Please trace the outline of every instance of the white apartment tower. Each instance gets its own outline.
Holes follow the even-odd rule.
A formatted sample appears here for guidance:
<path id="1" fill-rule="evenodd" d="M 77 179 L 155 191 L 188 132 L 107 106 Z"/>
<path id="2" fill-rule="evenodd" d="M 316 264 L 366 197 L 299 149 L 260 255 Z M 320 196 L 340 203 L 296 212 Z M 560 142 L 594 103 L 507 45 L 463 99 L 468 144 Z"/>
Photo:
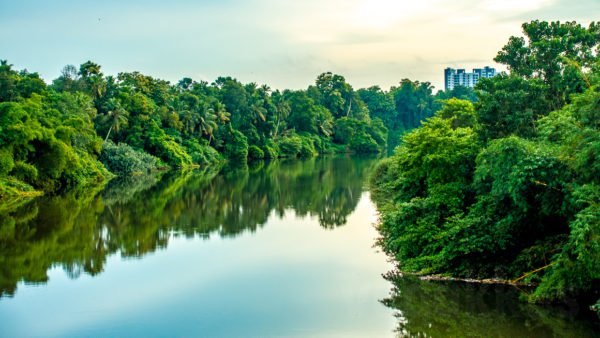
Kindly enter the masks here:
<path id="1" fill-rule="evenodd" d="M 445 89 L 447 90 L 452 89 L 456 86 L 463 86 L 473 88 L 480 78 L 490 78 L 496 76 L 496 70 L 493 68 L 487 66 L 483 68 L 474 68 L 472 73 L 467 73 L 464 69 L 460 69 L 446 68 L 444 71 Z"/>

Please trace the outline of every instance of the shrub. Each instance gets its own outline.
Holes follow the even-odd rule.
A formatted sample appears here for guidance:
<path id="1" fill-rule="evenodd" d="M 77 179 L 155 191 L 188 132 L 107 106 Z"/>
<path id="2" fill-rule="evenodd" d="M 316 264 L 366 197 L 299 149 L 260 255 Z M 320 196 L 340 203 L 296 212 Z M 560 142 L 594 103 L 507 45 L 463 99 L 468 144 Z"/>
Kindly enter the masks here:
<path id="1" fill-rule="evenodd" d="M 265 146 L 264 148 L 264 152 L 265 158 L 272 159 L 278 158 L 280 153 L 278 145 L 273 141 L 269 140 Z"/>
<path id="2" fill-rule="evenodd" d="M 248 156 L 248 145 L 247 138 L 240 132 L 236 130 L 231 130 L 225 142 L 224 153 L 229 159 L 246 160 Z"/>
<path id="3" fill-rule="evenodd" d="M 222 156 L 213 148 L 207 144 L 201 144 L 198 140 L 194 139 L 188 139 L 183 142 L 184 147 L 187 152 L 191 157 L 193 162 L 200 165 L 210 165 L 218 162 L 222 160 Z"/>
<path id="4" fill-rule="evenodd" d="M 172 137 L 168 135 L 153 121 L 146 126 L 148 127 L 147 136 L 148 138 L 146 146 L 144 149 L 153 155 L 157 156 L 170 166 L 177 167 L 184 167 L 192 164 L 192 158 L 179 143 L 176 142 Z"/>
<path id="5" fill-rule="evenodd" d="M 293 135 L 295 136 L 288 136 L 284 137 L 280 140 L 278 145 L 280 150 L 280 155 L 283 157 L 296 157 L 302 149 L 302 140 L 299 136 Z"/>
<path id="6" fill-rule="evenodd" d="M 191 156 L 187 153 L 183 147 L 170 138 L 167 137 L 162 139 L 152 139 L 151 141 L 152 149 L 154 154 L 159 157 L 169 165 L 176 167 L 184 167 L 188 165 L 192 164 L 192 160 Z"/>
<path id="7" fill-rule="evenodd" d="M 265 157 L 265 153 L 258 147 L 254 145 L 253 145 L 249 147 L 248 152 L 248 157 L 251 159 L 262 159 Z"/>
<path id="8" fill-rule="evenodd" d="M 300 157 L 305 157 L 303 158 L 312 157 L 318 155 L 318 153 L 316 150 L 312 139 L 308 137 L 301 137 L 301 148 L 299 154 Z"/>
<path id="9" fill-rule="evenodd" d="M 306 138 L 310 140 L 312 143 L 318 155 L 319 154 L 320 154 L 328 152 L 329 145 L 328 143 L 329 139 L 325 139 L 318 135 L 305 133 L 301 135 L 302 138 Z"/>
<path id="10" fill-rule="evenodd" d="M 12 152 L 7 149 L 3 149 L 1 150 L 0 151 L 0 176 L 4 176 L 8 174 L 13 168 L 15 164 L 13 159 L 13 155 Z"/>
<path id="11" fill-rule="evenodd" d="M 14 167 L 11 172 L 11 176 L 15 177 L 21 181 L 28 182 L 35 182 L 38 177 L 38 171 L 35 166 L 21 161 L 15 163 Z"/>
<path id="12" fill-rule="evenodd" d="M 344 117 L 335 121 L 333 138 L 335 143 L 342 144 L 347 144 L 351 141 L 352 137 L 357 129 L 358 129 L 360 124 L 358 120 L 350 118 Z"/>
<path id="13" fill-rule="evenodd" d="M 124 143 L 115 144 L 109 140 L 104 145 L 99 159 L 110 171 L 120 176 L 129 176 L 138 173 L 146 173 L 152 170 L 156 169 L 158 159 L 151 155 L 139 150 L 137 150 Z"/>
<path id="14" fill-rule="evenodd" d="M 355 134 L 351 140 L 349 144 L 350 149 L 358 153 L 378 153 L 380 149 L 377 143 L 370 135 L 363 131 L 362 131 Z"/>

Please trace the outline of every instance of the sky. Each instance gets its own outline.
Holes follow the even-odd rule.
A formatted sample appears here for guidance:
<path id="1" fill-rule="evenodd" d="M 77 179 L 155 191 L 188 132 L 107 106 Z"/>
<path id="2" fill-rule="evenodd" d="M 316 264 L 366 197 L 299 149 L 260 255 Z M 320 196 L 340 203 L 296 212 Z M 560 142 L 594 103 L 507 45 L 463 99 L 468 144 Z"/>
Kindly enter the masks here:
<path id="1" fill-rule="evenodd" d="M 534 19 L 569 21 L 574 20 L 586 25 L 600 18 L 600 0 L 293 0 L 169 0 L 107 0 L 101 1 L 79 0 L 0 0 L 0 60 L 7 60 L 17 68 L 37 72 L 48 81 L 58 77 L 62 68 L 68 64 L 78 65 L 88 60 L 101 64 L 104 74 L 113 75 L 125 71 L 138 71 L 151 76 L 175 82 L 184 77 L 211 82 L 219 76 L 232 76 L 243 82 L 266 84 L 275 89 L 302 89 L 313 83 L 319 73 L 329 71 L 343 75 L 355 89 L 379 84 L 385 90 L 406 78 L 431 82 L 438 90 L 443 86 L 443 68 L 450 67 L 470 69 L 487 65 L 503 69 L 492 60 L 511 35 L 521 35 L 521 24 Z"/>

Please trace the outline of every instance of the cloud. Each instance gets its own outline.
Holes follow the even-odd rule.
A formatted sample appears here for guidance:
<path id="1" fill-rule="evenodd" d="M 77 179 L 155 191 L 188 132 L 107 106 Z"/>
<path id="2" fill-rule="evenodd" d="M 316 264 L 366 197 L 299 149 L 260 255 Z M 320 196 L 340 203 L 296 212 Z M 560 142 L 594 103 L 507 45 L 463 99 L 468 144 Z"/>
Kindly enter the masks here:
<path id="1" fill-rule="evenodd" d="M 600 1 L 596 0 L 579 0 L 575 1 L 569 0 L 556 0 L 544 6 L 529 11 L 513 13 L 504 13 L 496 17 L 496 21 L 501 22 L 512 22 L 521 23 L 537 19 L 551 21 L 579 21 L 583 23 L 588 23 L 594 20 L 599 20 L 591 13 L 600 13 Z"/>
<path id="2" fill-rule="evenodd" d="M 344 74 L 355 87 L 377 84 L 386 87 L 408 77 L 442 86 L 442 68 L 448 65 L 470 68 L 491 64 L 493 58 L 510 36 L 521 34 L 520 24 L 531 19 L 592 21 L 594 13 L 600 13 L 600 1 L 596 0 L 451 0 L 302 0 L 232 0 L 210 1 L 172 0 L 168 2 L 157 0 L 108 0 L 103 2 L 22 0 L 17 2 L 0 1 L 0 58 L 7 59 L 18 67 L 26 67 L 50 79 L 57 76 L 62 66 L 69 63 L 78 64 L 90 59 L 102 64 L 106 73 L 137 70 L 172 81 L 202 73 L 203 80 L 211 81 L 219 75 L 230 75 L 246 82 L 266 83 L 275 88 L 305 88 L 322 71 L 333 71 Z"/>

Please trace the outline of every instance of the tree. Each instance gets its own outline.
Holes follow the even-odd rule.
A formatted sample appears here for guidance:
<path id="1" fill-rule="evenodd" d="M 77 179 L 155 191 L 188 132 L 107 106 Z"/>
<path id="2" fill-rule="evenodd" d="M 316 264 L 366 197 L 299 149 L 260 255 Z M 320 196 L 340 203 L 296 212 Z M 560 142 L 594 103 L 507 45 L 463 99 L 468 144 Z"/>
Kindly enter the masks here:
<path id="1" fill-rule="evenodd" d="M 568 102 L 571 94 L 581 92 L 588 86 L 583 71 L 590 69 L 600 60 L 597 50 L 600 44 L 600 24 L 592 22 L 587 29 L 576 22 L 548 22 L 535 20 L 522 25 L 525 37 L 511 37 L 508 42 L 496 56 L 495 61 L 507 65 L 512 74 L 528 79 L 536 78 L 541 80 L 548 86 L 547 99 L 553 109 L 558 109 Z"/>
<path id="2" fill-rule="evenodd" d="M 15 71 L 12 70 L 12 65 L 8 64 L 8 60 L 0 60 L 0 102 L 12 101 L 16 95 L 16 80 L 17 75 Z"/>
<path id="3" fill-rule="evenodd" d="M 481 125 L 480 135 L 485 140 L 505 137 L 512 134 L 527 138 L 536 135 L 535 122 L 538 118 L 547 114 L 551 111 L 551 105 L 546 99 L 546 94 L 548 90 L 548 86 L 538 79 L 525 79 L 512 75 L 499 75 L 491 79 L 483 79 L 477 84 L 478 94 L 477 110 L 478 120 Z"/>
<path id="4" fill-rule="evenodd" d="M 81 80 L 83 81 L 85 90 L 96 100 L 100 99 L 106 91 L 106 83 L 104 80 L 103 75 L 101 71 L 101 66 L 97 64 L 90 61 L 88 61 L 80 65 L 79 72 L 80 77 L 81 75 Z"/>
<path id="5" fill-rule="evenodd" d="M 119 132 L 121 126 L 127 124 L 128 120 L 128 112 L 123 108 L 119 100 L 113 98 L 109 100 L 108 105 L 108 113 L 102 117 L 109 125 L 109 129 L 107 133 L 104 141 L 106 142 L 109 138 L 110 134 L 113 129 L 117 132 Z"/>
<path id="6" fill-rule="evenodd" d="M 399 127 L 394 125 L 396 116 L 396 112 L 393 98 L 389 94 L 384 92 L 379 86 L 373 86 L 366 89 L 359 89 L 357 92 L 362 100 L 367 106 L 371 118 L 380 118 L 386 126 L 397 129 Z"/>
<path id="7" fill-rule="evenodd" d="M 418 81 L 412 81 L 408 79 L 403 79 L 398 87 L 392 87 L 390 92 L 394 100 L 397 113 L 397 116 L 391 129 L 397 130 L 400 129 L 408 130 L 419 126 L 422 120 L 433 115 L 433 98 L 432 94 L 433 88 L 429 82 L 422 83 Z"/>

